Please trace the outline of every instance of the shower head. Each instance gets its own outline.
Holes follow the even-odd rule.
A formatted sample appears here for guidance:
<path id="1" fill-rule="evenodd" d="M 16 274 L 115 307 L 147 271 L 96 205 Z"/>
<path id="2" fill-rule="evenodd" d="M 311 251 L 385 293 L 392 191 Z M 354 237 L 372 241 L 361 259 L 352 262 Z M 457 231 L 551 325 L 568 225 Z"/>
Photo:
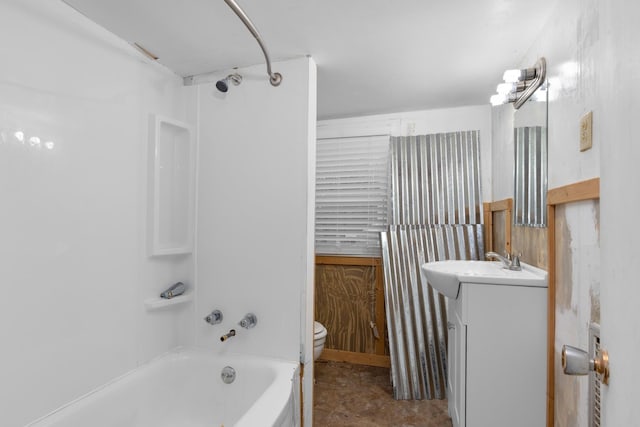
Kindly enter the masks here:
<path id="1" fill-rule="evenodd" d="M 236 73 L 234 73 L 229 75 L 225 78 L 216 82 L 216 87 L 220 92 L 225 93 L 228 91 L 229 87 L 229 82 L 234 83 L 232 84 L 236 86 L 239 85 L 242 81 L 242 76 Z"/>
<path id="2" fill-rule="evenodd" d="M 226 80 L 228 79 L 224 79 L 216 82 L 216 88 L 221 92 L 226 93 L 228 90 L 228 86 Z"/>

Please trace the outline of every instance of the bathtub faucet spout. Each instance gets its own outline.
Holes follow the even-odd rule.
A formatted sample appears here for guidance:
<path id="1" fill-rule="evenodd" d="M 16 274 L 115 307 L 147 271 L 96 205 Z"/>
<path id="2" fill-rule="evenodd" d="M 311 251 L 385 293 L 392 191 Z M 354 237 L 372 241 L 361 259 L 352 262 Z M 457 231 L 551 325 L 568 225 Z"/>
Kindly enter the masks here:
<path id="1" fill-rule="evenodd" d="M 220 337 L 221 342 L 224 342 L 230 338 L 236 335 L 236 333 L 235 329 L 231 329 L 228 333 Z"/>

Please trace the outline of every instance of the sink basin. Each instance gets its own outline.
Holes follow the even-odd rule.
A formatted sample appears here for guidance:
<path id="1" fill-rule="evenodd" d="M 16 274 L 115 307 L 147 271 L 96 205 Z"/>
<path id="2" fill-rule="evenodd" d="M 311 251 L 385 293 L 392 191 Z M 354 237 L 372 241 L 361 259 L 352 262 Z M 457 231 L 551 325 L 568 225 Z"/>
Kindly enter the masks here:
<path id="1" fill-rule="evenodd" d="M 515 286 L 547 287 L 547 272 L 540 269 L 521 262 L 522 271 L 506 270 L 501 262 L 455 260 L 424 263 L 421 267 L 430 285 L 448 298 L 457 299 L 461 283 L 472 283 Z"/>

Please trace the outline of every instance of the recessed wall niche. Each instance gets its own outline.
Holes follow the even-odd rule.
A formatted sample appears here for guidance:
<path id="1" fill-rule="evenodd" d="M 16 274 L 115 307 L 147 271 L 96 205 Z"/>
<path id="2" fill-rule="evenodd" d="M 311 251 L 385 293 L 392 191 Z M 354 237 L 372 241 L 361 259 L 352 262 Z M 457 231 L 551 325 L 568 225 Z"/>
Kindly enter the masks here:
<path id="1" fill-rule="evenodd" d="M 156 256 L 191 253 L 193 245 L 194 185 L 194 145 L 191 127 L 185 123 L 157 115 L 151 115 L 150 122 L 148 161 L 148 191 L 149 195 L 148 212 L 148 234 L 149 256 Z"/>

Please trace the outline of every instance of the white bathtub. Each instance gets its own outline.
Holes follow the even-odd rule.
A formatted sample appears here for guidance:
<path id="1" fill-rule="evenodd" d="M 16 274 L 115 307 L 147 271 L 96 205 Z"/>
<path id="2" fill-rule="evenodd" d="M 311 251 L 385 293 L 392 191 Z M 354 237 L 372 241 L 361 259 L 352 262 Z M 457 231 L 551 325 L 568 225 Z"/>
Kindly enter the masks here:
<path id="1" fill-rule="evenodd" d="M 135 370 L 32 423 L 27 427 L 255 427 L 293 427 L 297 425 L 298 391 L 297 364 L 239 355 L 220 355 L 201 349 L 177 349 Z M 225 384 L 221 378 L 221 371 L 226 366 L 234 367 L 237 379 L 231 384 Z"/>

